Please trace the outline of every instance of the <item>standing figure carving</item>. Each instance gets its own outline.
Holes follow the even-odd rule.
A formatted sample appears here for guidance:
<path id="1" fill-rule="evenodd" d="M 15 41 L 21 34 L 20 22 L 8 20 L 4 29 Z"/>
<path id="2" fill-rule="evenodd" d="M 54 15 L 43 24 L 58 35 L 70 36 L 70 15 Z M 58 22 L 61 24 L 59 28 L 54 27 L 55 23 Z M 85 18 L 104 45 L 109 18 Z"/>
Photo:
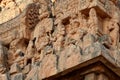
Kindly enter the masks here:
<path id="1" fill-rule="evenodd" d="M 119 39 L 119 17 L 118 13 L 114 13 L 113 17 L 110 21 L 109 26 L 109 31 L 112 42 L 112 44 L 115 48 L 115 46 L 118 47 Z"/>
<path id="2" fill-rule="evenodd" d="M 96 34 L 98 31 L 99 27 L 98 23 L 99 23 L 97 14 L 95 9 L 93 8 L 92 8 L 89 13 L 89 18 L 88 23 L 89 27 L 88 32 L 90 32 L 92 34 Z"/>

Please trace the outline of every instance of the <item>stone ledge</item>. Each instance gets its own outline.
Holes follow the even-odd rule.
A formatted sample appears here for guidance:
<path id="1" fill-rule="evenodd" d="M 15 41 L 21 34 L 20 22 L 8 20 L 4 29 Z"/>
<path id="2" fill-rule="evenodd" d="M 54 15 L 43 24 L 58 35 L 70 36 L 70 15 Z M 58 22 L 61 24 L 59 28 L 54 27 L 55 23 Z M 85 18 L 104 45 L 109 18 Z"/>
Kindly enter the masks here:
<path id="1" fill-rule="evenodd" d="M 99 0 L 93 0 L 90 2 L 87 1 L 86 3 L 86 0 L 82 1 L 79 1 L 81 2 L 79 3 L 84 5 L 80 5 L 79 8 L 80 11 L 88 15 L 89 11 L 91 8 L 95 8 L 97 12 L 99 15 L 100 16 L 104 18 L 105 17 L 112 17 L 112 8 L 113 6 L 111 1 L 106 1 L 102 2 Z"/>
<path id="2" fill-rule="evenodd" d="M 95 72 L 97 71 L 98 73 L 101 72 L 99 73 L 104 73 L 104 72 L 109 75 L 114 75 L 112 76 L 116 75 L 118 77 L 114 77 L 117 78 L 114 80 L 118 79 L 117 80 L 120 78 L 120 68 L 118 67 L 116 67 L 115 61 L 112 57 L 111 58 L 109 54 L 106 54 L 102 53 L 100 54 L 99 54 L 92 58 L 87 59 L 82 62 L 78 65 L 74 67 L 67 69 L 57 74 L 44 79 L 45 80 L 57 80 L 58 78 L 65 77 L 63 76 L 70 74 L 68 73 L 73 73 L 73 72 L 78 70 L 82 71 L 82 68 L 84 68 L 88 66 L 91 67 L 89 66 L 93 66 L 92 69 L 88 70 L 88 68 L 86 69 L 87 71 L 88 72 L 84 73 L 85 72 L 84 70 L 82 74 L 84 74 L 82 75 L 89 73 L 96 71 Z M 103 66 L 107 67 L 105 68 L 110 70 L 107 70 L 109 71 L 104 70 Z M 112 71 L 113 74 L 108 74 L 112 72 L 108 72 L 111 71 Z M 95 66 L 98 64 L 98 67 Z M 87 56 L 83 56 L 84 58 Z"/>

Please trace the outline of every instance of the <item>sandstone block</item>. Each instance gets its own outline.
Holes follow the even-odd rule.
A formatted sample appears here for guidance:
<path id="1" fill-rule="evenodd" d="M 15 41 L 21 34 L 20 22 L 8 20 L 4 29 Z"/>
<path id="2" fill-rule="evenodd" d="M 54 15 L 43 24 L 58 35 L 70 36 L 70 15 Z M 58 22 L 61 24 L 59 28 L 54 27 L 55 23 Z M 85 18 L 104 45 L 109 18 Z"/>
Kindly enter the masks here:
<path id="1" fill-rule="evenodd" d="M 59 54 L 59 63 L 58 61 L 59 65 L 59 70 L 62 71 L 65 69 L 71 68 L 72 67 L 78 64 L 79 64 L 79 63 L 81 60 L 81 52 L 80 54 L 81 50 L 80 52 L 81 49 L 80 48 L 75 46 L 75 45 L 70 44 L 69 46 L 66 46 L 65 50 L 64 50 L 60 53 Z"/>
<path id="2" fill-rule="evenodd" d="M 57 73 L 57 64 L 56 66 L 57 62 L 57 59 L 55 55 L 51 54 L 48 54 L 43 58 L 42 63 L 40 69 L 39 75 L 42 79 L 53 75 Z M 48 65 L 49 65 L 49 66 L 48 67 Z"/>
<path id="3" fill-rule="evenodd" d="M 22 73 L 18 73 L 14 75 L 12 79 L 13 80 L 24 80 L 23 74 Z"/>
<path id="4" fill-rule="evenodd" d="M 100 44 L 102 43 L 97 42 L 92 45 L 86 48 L 85 47 L 84 54 L 92 54 L 91 58 L 92 57 L 96 57 L 94 56 L 101 54 L 103 52 L 104 53 L 108 53 L 107 49 L 103 46 L 105 45 Z"/>
<path id="5" fill-rule="evenodd" d="M 95 37 L 93 35 L 89 34 L 88 34 L 86 35 L 85 35 L 83 39 L 83 43 L 84 49 L 89 46 L 93 44 L 95 41 Z"/>
<path id="6" fill-rule="evenodd" d="M 15 63 L 11 66 L 10 71 L 11 75 L 12 74 L 20 72 L 20 68 L 18 64 L 16 63 Z"/>
<path id="7" fill-rule="evenodd" d="M 7 74 L 0 74 L 0 80 L 8 80 L 8 78 Z"/>
<path id="8" fill-rule="evenodd" d="M 84 74 L 83 69 L 81 72 L 77 71 L 73 72 L 71 76 L 66 76 L 67 72 L 66 69 L 70 70 L 77 69 L 82 65 L 78 65 L 83 63 L 83 67 L 87 66 L 90 70 L 92 62 L 96 61 L 96 59 L 100 57 L 100 61 L 102 61 L 101 57 L 103 56 L 106 59 L 104 63 L 106 66 L 107 60 L 119 67 L 120 67 L 120 57 L 119 59 L 120 54 L 119 47 L 113 46 L 111 44 L 117 45 L 120 41 L 119 40 L 119 25 L 120 20 L 119 16 L 120 12 L 116 4 L 116 0 L 56 0 L 55 5 L 54 5 L 48 0 L 0 0 L 0 6 L 2 6 L 2 10 L 0 13 L 0 27 L 0 39 L 7 48 L 5 49 L 0 43 L 0 80 L 7 80 L 8 76 L 5 72 L 10 73 L 11 80 L 24 80 L 24 75 L 26 80 L 41 80 L 45 78 L 49 77 L 63 71 L 63 75 L 60 73 L 64 80 L 64 75 L 67 80 L 71 79 L 72 80 L 77 80 L 83 78 L 86 80 L 103 80 L 103 79 L 107 80 L 106 76 L 102 74 L 86 73 L 84 75 L 80 75 L 80 73 Z M 40 10 L 36 4 L 31 4 L 31 7 L 27 7 L 28 3 L 36 2 L 39 1 L 40 5 Z M 52 12 L 55 17 L 50 17 Z M 84 62 L 86 61 L 87 61 L 87 65 L 84 65 Z M 116 69 L 112 69 L 112 71 L 117 71 Z M 104 36 L 104 34 L 107 35 L 108 36 Z M 105 68 L 109 66 L 108 64 Z M 54 8 L 53 10 L 53 6 L 55 6 Z M 90 63 L 90 67 L 88 66 Z M 97 65 L 93 65 L 93 67 L 95 66 Z M 108 34 L 110 37 L 109 39 Z M 112 66 L 108 67 L 111 68 Z M 64 74 L 65 70 L 65 76 Z M 86 67 L 85 70 L 86 72 Z"/>
<path id="9" fill-rule="evenodd" d="M 31 70 L 27 75 L 27 76 L 26 80 L 40 80 L 40 76 L 38 76 L 39 74 L 38 75 L 39 71 L 39 67 L 36 66 L 31 69 Z"/>
<path id="10" fill-rule="evenodd" d="M 31 69 L 31 68 L 30 64 L 29 64 L 25 66 L 22 72 L 25 74 L 27 74 Z"/>
<path id="11" fill-rule="evenodd" d="M 111 14 L 112 10 L 111 9 L 113 5 L 110 4 L 112 3 L 108 0 L 104 1 L 105 0 L 91 0 L 93 1 L 89 0 L 90 1 L 86 0 L 80 0 L 80 3 L 79 10 L 85 13 L 85 14 L 89 13 L 86 11 L 89 11 L 90 8 L 94 7 L 99 15 L 99 16 L 104 17 L 112 17 L 112 12 Z"/>

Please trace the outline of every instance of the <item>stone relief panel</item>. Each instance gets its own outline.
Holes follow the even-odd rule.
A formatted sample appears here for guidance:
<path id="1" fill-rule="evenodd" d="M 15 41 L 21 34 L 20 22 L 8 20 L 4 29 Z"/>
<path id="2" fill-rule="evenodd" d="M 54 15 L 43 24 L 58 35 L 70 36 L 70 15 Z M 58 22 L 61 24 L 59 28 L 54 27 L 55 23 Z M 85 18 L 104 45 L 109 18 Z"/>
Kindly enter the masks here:
<path id="1" fill-rule="evenodd" d="M 25 80 L 31 80 L 29 79 L 37 80 L 45 78 L 72 67 L 77 65 L 81 63 L 81 62 L 94 57 L 102 52 L 106 54 L 118 55 L 117 52 L 114 54 L 109 51 L 118 51 L 119 54 L 119 39 L 120 37 L 119 32 L 120 20 L 119 16 L 120 12 L 114 1 L 106 0 L 60 0 L 56 1 L 54 6 L 54 10 L 48 10 L 51 9 L 51 2 L 48 2 L 44 0 L 37 0 L 36 3 L 29 4 L 24 13 L 22 13 L 16 18 L 12 20 L 2 24 L 0 24 L 0 41 L 2 41 L 3 45 L 0 45 L 0 55 L 4 57 L 3 49 L 4 51 L 3 46 L 6 47 L 8 54 L 8 58 L 6 63 L 10 64 L 9 65 L 8 68 L 8 72 L 10 72 L 11 79 L 13 79 L 19 76 L 20 76 L 21 80 L 25 77 Z M 4 72 L 7 69 L 0 68 L 0 73 Z M 55 11 L 54 16 L 50 17 L 51 13 L 53 13 L 49 11 Z M 2 58 L 0 58 L 0 64 L 2 64 L 3 66 Z"/>

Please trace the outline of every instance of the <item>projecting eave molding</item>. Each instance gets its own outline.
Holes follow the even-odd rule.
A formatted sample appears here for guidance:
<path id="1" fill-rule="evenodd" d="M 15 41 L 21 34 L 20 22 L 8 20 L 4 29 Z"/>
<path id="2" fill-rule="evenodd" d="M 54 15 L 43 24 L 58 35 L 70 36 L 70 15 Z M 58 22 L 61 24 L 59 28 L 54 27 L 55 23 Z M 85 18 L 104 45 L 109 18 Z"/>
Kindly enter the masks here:
<path id="1" fill-rule="evenodd" d="M 63 77 L 68 74 L 73 72 L 76 71 L 78 72 L 79 70 L 80 74 L 83 74 L 84 76 L 84 74 L 96 71 L 101 72 L 105 72 L 107 74 L 109 75 L 107 76 L 116 75 L 115 78 L 116 76 L 119 77 L 115 79 L 119 79 L 120 77 L 120 67 L 119 66 L 120 62 L 111 57 L 109 54 L 99 53 L 101 54 L 98 54 L 95 56 L 91 58 L 87 58 L 87 56 L 93 55 L 91 54 L 90 54 L 86 56 L 82 56 L 84 59 L 81 63 L 76 66 L 73 67 L 65 70 L 55 75 L 49 77 L 44 80 L 55 80 L 61 77 Z M 100 68 L 107 68 L 102 70 L 103 69 Z M 91 68 L 88 68 L 89 67 Z M 86 70 L 88 71 L 85 71 Z"/>

